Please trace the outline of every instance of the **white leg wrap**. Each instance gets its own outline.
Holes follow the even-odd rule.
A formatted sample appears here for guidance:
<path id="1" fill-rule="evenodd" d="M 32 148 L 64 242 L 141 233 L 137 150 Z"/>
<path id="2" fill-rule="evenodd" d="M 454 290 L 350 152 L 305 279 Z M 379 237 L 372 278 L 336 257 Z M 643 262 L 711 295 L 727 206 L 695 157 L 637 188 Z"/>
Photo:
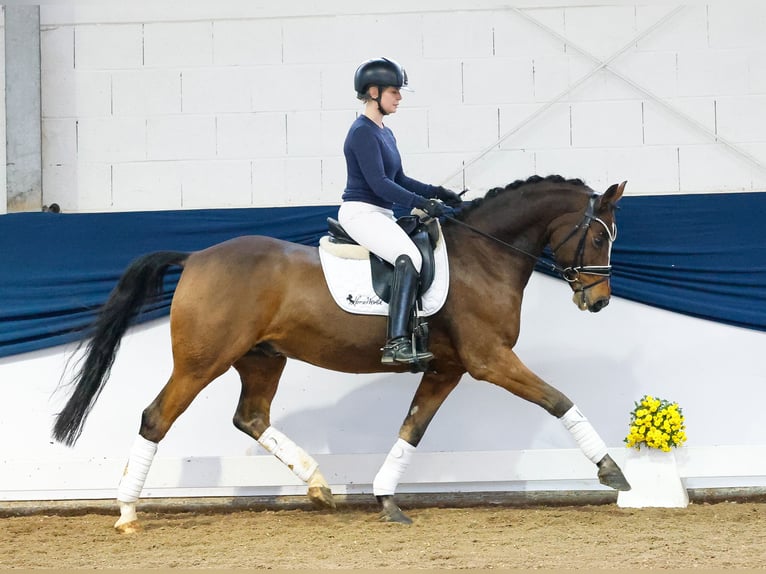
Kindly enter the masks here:
<path id="1" fill-rule="evenodd" d="M 587 458 L 594 463 L 598 463 L 607 453 L 607 448 L 604 442 L 599 436 L 588 420 L 579 410 L 574 404 L 560 419 L 565 428 L 570 432 Z"/>
<path id="2" fill-rule="evenodd" d="M 118 488 L 117 500 L 126 503 L 134 503 L 138 500 L 151 464 L 157 450 L 157 443 L 152 442 L 145 439 L 139 435 L 134 442 L 130 453 L 128 462 L 126 466 Z"/>
<path id="3" fill-rule="evenodd" d="M 311 476 L 318 467 L 318 463 L 306 452 L 280 431 L 270 425 L 258 439 L 258 443 L 269 452 L 274 455 L 294 472 L 303 482 L 308 482 Z"/>
<path id="4" fill-rule="evenodd" d="M 411 460 L 416 447 L 399 438 L 391 449 L 386 458 L 383 465 L 375 476 L 373 483 L 373 492 L 375 496 L 393 495 L 400 480 Z"/>

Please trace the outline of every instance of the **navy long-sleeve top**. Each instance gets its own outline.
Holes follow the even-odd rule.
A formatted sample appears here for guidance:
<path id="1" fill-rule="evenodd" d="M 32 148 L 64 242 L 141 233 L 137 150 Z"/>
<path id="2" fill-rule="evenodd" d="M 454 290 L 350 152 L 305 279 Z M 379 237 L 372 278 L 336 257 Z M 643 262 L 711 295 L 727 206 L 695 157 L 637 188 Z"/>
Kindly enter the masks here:
<path id="1" fill-rule="evenodd" d="M 347 184 L 341 199 L 345 201 L 361 201 L 390 209 L 396 204 L 407 208 L 422 207 L 426 202 L 426 198 L 433 198 L 437 192 L 435 187 L 418 181 L 405 175 L 403 171 L 401 159 L 393 132 L 387 127 L 381 128 L 365 115 L 360 115 L 352 124 L 347 135 L 343 148 L 347 166 Z"/>

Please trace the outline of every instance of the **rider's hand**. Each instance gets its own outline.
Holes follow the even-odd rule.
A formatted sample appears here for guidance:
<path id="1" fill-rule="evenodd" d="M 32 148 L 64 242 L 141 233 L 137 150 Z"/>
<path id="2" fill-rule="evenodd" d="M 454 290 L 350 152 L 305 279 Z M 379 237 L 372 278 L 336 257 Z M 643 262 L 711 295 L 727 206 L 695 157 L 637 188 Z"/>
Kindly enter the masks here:
<path id="1" fill-rule="evenodd" d="M 459 207 L 463 202 L 461 196 L 457 193 L 443 187 L 438 187 L 436 193 L 436 198 L 442 201 L 446 204 L 451 207 Z"/>
<path id="2" fill-rule="evenodd" d="M 454 210 L 450 207 L 446 205 L 435 199 L 429 199 L 421 209 L 429 216 L 435 218 L 439 217 L 443 215 L 454 215 Z"/>

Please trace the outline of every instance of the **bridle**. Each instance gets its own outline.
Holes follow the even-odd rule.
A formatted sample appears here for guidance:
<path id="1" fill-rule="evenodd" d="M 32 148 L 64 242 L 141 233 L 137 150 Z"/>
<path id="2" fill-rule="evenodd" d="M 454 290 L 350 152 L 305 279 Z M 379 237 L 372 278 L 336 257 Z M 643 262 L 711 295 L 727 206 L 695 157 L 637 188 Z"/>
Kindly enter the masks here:
<path id="1" fill-rule="evenodd" d="M 611 228 L 601 219 L 596 216 L 595 207 L 598 194 L 591 194 L 582 220 L 551 250 L 554 257 L 557 250 L 569 241 L 582 229 L 582 232 L 574 259 L 571 265 L 567 267 L 562 267 L 554 261 L 550 262 L 542 261 L 540 257 L 502 240 L 495 236 L 482 231 L 460 220 L 445 214 L 444 218 L 465 227 L 478 234 L 533 259 L 539 264 L 543 265 L 559 275 L 570 284 L 578 283 L 581 274 L 601 276 L 599 280 L 586 286 L 575 289 L 575 292 L 585 291 L 607 280 L 611 275 L 611 264 L 604 266 L 583 265 L 583 261 L 587 232 L 594 221 L 601 224 L 606 231 L 610 242 L 609 248 L 611 253 L 611 247 L 617 236 L 616 227 L 613 223 Z"/>

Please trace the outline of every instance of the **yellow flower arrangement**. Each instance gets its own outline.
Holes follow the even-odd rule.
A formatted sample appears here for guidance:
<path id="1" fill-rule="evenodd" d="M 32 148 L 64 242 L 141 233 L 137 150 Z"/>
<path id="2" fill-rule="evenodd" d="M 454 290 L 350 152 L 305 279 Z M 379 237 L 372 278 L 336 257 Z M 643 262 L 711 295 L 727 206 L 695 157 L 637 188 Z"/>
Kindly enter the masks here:
<path id="1" fill-rule="evenodd" d="M 672 447 L 679 447 L 687 440 L 683 415 L 681 409 L 677 403 L 645 395 L 635 406 L 631 414 L 630 428 L 627 436 L 624 440 L 628 448 L 640 449 L 641 445 L 669 452 Z"/>

